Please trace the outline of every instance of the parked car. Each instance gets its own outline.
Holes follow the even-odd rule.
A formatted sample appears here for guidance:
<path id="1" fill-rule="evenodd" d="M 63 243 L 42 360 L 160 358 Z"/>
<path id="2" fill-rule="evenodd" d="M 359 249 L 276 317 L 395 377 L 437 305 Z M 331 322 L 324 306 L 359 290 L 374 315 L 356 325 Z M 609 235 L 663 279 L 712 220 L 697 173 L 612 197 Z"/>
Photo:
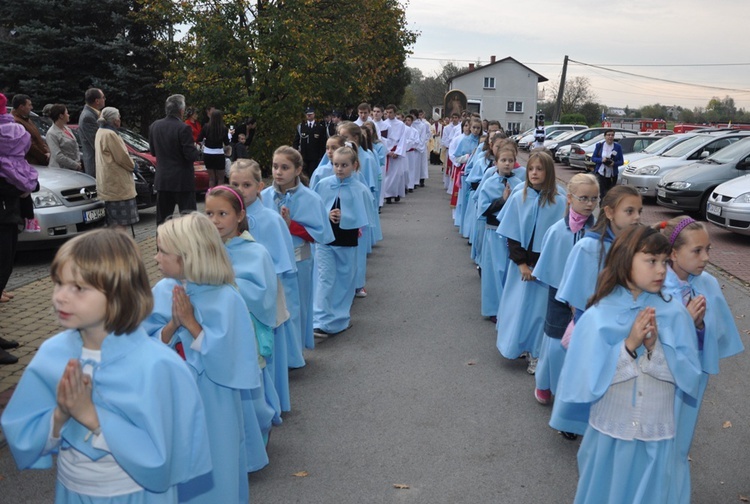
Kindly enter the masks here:
<path id="1" fill-rule="evenodd" d="M 618 140 L 623 152 L 624 159 L 626 160 L 626 156 L 634 152 L 639 152 L 660 139 L 657 137 L 646 135 L 636 135 L 634 136 L 625 136 Z M 593 148 L 592 151 L 586 153 L 584 163 L 587 171 L 593 171 L 595 164 L 591 159 L 593 152 Z"/>
<path id="2" fill-rule="evenodd" d="M 559 130 L 574 131 L 587 129 L 587 126 L 583 125 L 561 124 L 554 124 L 552 125 L 545 126 L 545 136 Z M 536 130 L 532 130 L 531 133 L 525 136 L 518 141 L 518 149 L 529 150 L 531 145 L 535 142 L 534 134 Z"/>
<path id="3" fill-rule="evenodd" d="M 662 137 L 669 136 L 674 134 L 674 131 L 665 129 L 657 129 L 644 134 L 651 136 L 655 136 Z"/>
<path id="4" fill-rule="evenodd" d="M 695 135 L 691 133 L 685 133 L 683 134 L 675 134 L 660 138 L 639 152 L 634 152 L 625 156 L 624 167 L 625 167 L 634 162 L 648 157 L 652 157 L 661 154 L 681 142 Z"/>
<path id="5" fill-rule="evenodd" d="M 632 131 L 619 128 L 595 127 L 577 131 L 572 136 L 565 138 L 558 138 L 558 141 L 548 147 L 553 153 L 558 161 L 565 164 L 569 164 L 569 158 L 570 146 L 574 143 L 583 143 L 602 134 L 606 130 L 610 130 L 636 134 Z M 558 156 L 558 150 L 562 150 L 562 151 Z"/>
<path id="6" fill-rule="evenodd" d="M 522 138 L 526 136 L 534 133 L 535 129 L 536 128 L 531 128 L 529 129 L 524 131 L 520 133 L 510 136 L 511 141 L 512 140 L 518 144 L 518 143 Z"/>
<path id="7" fill-rule="evenodd" d="M 595 148 L 596 144 L 604 139 L 603 132 L 598 135 L 582 143 L 577 143 L 571 144 L 571 149 L 569 157 L 569 166 L 572 168 L 576 168 L 582 170 L 586 170 L 585 160 L 586 154 L 592 154 Z M 636 132 L 630 131 L 615 131 L 615 141 L 618 142 L 624 137 L 629 136 L 636 136 Z"/>
<path id="8" fill-rule="evenodd" d="M 698 212 L 705 220 L 707 209 L 707 203 L 712 192 L 719 184 L 750 173 L 750 137 L 736 142 L 701 161 L 673 170 L 664 176 L 657 185 L 657 203 L 664 207 L 691 212 Z"/>
<path id="9" fill-rule="evenodd" d="M 64 240 L 105 224 L 105 213 L 104 202 L 97 200 L 96 180 L 87 174 L 66 169 L 35 166 L 39 174 L 39 190 L 31 194 L 35 216 L 39 222 L 41 233 L 20 233 L 19 238 L 19 249 L 44 248 L 55 248 Z"/>
<path id="10" fill-rule="evenodd" d="M 672 170 L 706 158 L 716 152 L 749 135 L 750 132 L 735 131 L 728 132 L 699 133 L 667 150 L 660 155 L 642 159 L 636 162 L 631 162 L 622 172 L 621 183 L 636 187 L 643 196 L 656 198 L 657 192 L 657 184 L 662 177 Z"/>
<path id="11" fill-rule="evenodd" d="M 709 222 L 718 226 L 739 234 L 750 235 L 750 175 L 745 175 L 721 184 L 713 190 L 708 200 L 706 208 L 706 217 Z"/>

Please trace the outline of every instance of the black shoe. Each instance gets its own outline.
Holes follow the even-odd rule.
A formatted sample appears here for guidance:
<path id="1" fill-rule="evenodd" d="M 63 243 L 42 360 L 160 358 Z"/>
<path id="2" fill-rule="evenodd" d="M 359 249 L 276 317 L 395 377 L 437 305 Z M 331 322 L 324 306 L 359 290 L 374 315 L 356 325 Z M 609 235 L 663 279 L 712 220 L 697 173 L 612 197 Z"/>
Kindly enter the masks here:
<path id="1" fill-rule="evenodd" d="M 562 436 L 567 440 L 574 441 L 578 439 L 578 435 L 574 433 L 571 432 L 559 431 Z"/>
<path id="2" fill-rule="evenodd" d="M 400 202 L 401 198 L 402 197 L 399 196 L 395 197 L 395 202 Z"/>
<path id="3" fill-rule="evenodd" d="M 2 349 L 0 349 L 0 365 L 5 364 L 13 364 L 18 362 L 18 358 L 15 356 Z"/>
<path id="4" fill-rule="evenodd" d="M 419 187 L 425 187 L 425 184 L 424 179 L 420 179 Z"/>
<path id="5" fill-rule="evenodd" d="M 412 193 L 415 191 L 412 189 L 408 189 L 408 193 Z"/>
<path id="6" fill-rule="evenodd" d="M 0 337 L 0 349 L 6 350 L 18 347 L 19 343 L 14 341 L 10 341 Z"/>
<path id="7" fill-rule="evenodd" d="M 385 198 L 385 203 L 388 204 L 392 204 L 392 199 L 390 198 Z"/>

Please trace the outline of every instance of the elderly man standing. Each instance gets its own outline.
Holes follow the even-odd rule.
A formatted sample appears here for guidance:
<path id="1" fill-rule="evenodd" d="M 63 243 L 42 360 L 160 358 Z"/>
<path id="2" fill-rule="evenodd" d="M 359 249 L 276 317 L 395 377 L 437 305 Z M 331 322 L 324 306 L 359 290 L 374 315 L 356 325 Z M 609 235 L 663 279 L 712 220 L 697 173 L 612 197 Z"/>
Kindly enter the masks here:
<path id="1" fill-rule="evenodd" d="M 149 139 L 150 150 L 157 160 L 155 187 L 157 191 L 157 225 L 163 223 L 173 212 L 176 204 L 181 213 L 196 210 L 194 163 L 199 157 L 199 152 L 195 145 L 191 129 L 183 120 L 186 105 L 184 96 L 177 94 L 168 97 L 165 105 L 166 117 L 156 121 L 150 126 Z"/>
<path id="2" fill-rule="evenodd" d="M 31 164 L 38 165 L 47 166 L 50 158 L 50 152 L 48 147 L 35 124 L 31 121 L 30 116 L 33 106 L 29 95 L 18 94 L 12 97 L 12 114 L 16 123 L 20 124 L 31 135 L 31 146 L 26 155 L 26 161 Z M 5 113 L 4 109 L 1 113 Z"/>
<path id="3" fill-rule="evenodd" d="M 98 125 L 97 121 L 105 104 L 105 97 L 101 89 L 91 88 L 85 92 L 85 105 L 79 117 L 79 134 L 81 141 L 82 147 L 84 171 L 93 177 L 96 177 L 95 138 L 98 130 Z"/>

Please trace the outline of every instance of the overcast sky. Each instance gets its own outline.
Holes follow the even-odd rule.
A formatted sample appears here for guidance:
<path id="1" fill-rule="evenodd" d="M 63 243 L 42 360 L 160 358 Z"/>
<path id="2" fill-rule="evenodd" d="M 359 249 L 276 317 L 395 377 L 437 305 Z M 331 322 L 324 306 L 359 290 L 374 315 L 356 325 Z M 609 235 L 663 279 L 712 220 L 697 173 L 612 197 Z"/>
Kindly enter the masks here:
<path id="1" fill-rule="evenodd" d="M 738 107 L 750 109 L 750 41 L 747 35 L 750 27 L 750 2 L 743 0 L 631 0 L 626 2 L 582 0 L 534 0 L 527 2 L 464 0 L 411 0 L 407 6 L 407 19 L 410 28 L 421 32 L 406 65 L 421 69 L 427 77 L 433 75 L 450 60 L 462 67 L 478 60 L 486 65 L 493 54 L 499 59 L 511 56 L 550 80 L 543 87 L 558 86 L 565 54 L 576 61 L 649 77 L 637 77 L 572 63 L 568 67 L 568 79 L 578 76 L 588 77 L 599 103 L 612 107 L 636 107 L 649 104 L 678 105 L 689 108 L 704 107 L 712 97 L 731 96 Z M 684 84 L 655 81 L 654 77 Z"/>

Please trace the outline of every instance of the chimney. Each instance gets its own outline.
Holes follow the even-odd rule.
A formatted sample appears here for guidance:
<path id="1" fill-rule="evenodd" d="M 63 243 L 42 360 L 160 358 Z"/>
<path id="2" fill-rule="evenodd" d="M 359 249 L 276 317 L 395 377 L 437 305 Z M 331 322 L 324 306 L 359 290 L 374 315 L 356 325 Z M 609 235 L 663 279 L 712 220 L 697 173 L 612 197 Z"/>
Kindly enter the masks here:
<path id="1" fill-rule="evenodd" d="M 494 55 L 493 54 L 490 58 L 490 62 L 491 64 L 496 62 L 496 56 Z"/>
<path id="2" fill-rule="evenodd" d="M 475 68 L 475 64 L 473 63 L 469 63 L 469 71 L 473 71 Z"/>

